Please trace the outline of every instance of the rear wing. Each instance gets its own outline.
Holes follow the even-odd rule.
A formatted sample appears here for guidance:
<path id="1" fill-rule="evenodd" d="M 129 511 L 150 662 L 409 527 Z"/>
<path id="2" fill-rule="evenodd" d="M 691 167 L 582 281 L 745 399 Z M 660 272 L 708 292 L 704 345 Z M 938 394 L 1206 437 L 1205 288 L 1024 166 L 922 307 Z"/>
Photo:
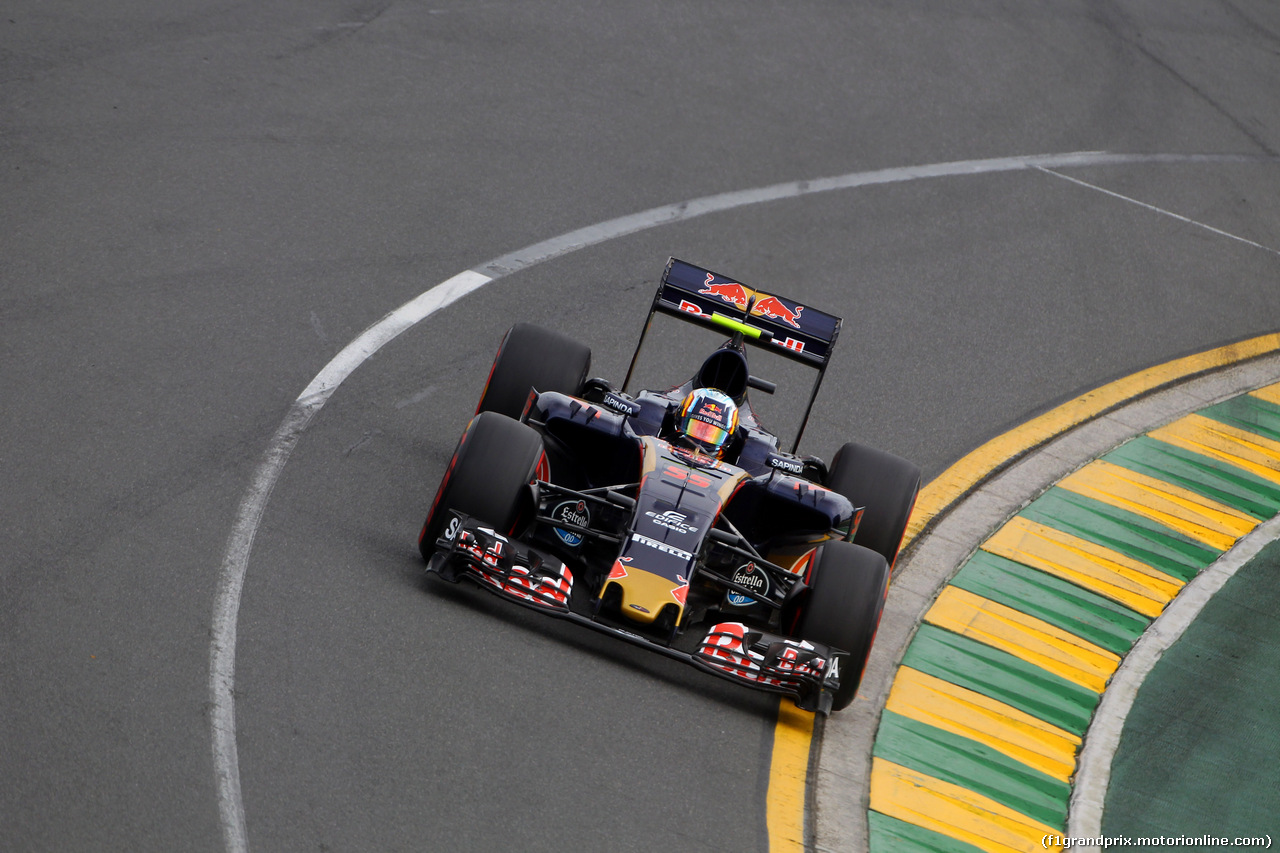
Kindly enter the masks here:
<path id="1" fill-rule="evenodd" d="M 798 446 L 841 328 L 841 318 L 798 303 L 790 299 L 750 288 L 716 273 L 670 257 L 622 387 L 628 384 L 655 313 L 662 313 L 708 328 L 730 331 L 741 341 L 815 368 L 818 373 L 792 451 Z"/>
<path id="2" fill-rule="evenodd" d="M 744 341 L 770 350 L 819 369 L 826 367 L 841 327 L 841 318 L 798 303 L 790 299 L 752 289 L 703 268 L 672 258 L 668 263 L 653 304 L 653 310 L 710 327 L 721 327 L 737 331 L 737 324 L 745 324 Z M 734 320 L 735 325 L 717 321 L 717 317 Z"/>

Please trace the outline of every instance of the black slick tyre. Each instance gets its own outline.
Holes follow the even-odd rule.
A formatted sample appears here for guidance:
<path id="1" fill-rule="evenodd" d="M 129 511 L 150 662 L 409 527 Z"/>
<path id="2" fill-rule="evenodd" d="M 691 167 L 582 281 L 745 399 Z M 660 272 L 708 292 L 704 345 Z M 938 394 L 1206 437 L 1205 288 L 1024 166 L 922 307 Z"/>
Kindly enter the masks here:
<path id="1" fill-rule="evenodd" d="M 891 568 L 895 562 L 919 490 L 921 475 L 919 467 L 893 454 L 853 442 L 842 445 L 835 455 L 825 485 L 849 499 L 856 507 L 866 507 L 853 542 L 880 553 Z"/>
<path id="2" fill-rule="evenodd" d="M 541 436 L 529 426 L 497 413 L 485 412 L 474 417 L 463 434 L 439 488 L 420 534 L 420 551 L 424 559 L 430 559 L 450 508 L 487 522 L 503 534 L 511 533 L 526 503 L 527 487 L 534 479 L 545 457 Z"/>
<path id="3" fill-rule="evenodd" d="M 814 557 L 808 580 L 811 589 L 807 600 L 801 607 L 793 636 L 833 647 L 849 653 L 850 657 L 840 674 L 840 686 L 833 698 L 832 711 L 840 710 L 852 703 L 876 634 L 886 597 L 890 573 L 889 567 L 882 555 L 864 547 L 841 541 L 833 541 L 821 546 Z"/>
<path id="4" fill-rule="evenodd" d="M 587 377 L 590 365 L 591 352 L 588 347 L 559 333 L 534 325 L 523 323 L 512 326 L 502 341 L 477 408 L 477 413 L 489 411 L 496 412 L 518 419 L 522 416 L 531 391 L 546 392 L 550 391 L 577 395 Z"/>

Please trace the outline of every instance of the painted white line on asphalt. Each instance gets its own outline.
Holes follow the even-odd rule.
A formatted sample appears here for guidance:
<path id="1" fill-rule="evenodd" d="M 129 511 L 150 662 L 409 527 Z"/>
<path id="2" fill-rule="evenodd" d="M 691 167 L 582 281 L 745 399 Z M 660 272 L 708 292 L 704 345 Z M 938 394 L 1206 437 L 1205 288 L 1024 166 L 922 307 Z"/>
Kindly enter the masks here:
<path id="1" fill-rule="evenodd" d="M 1126 718 L 1143 683 L 1164 653 L 1176 643 L 1215 594 L 1268 544 L 1280 537 L 1280 516 L 1276 516 L 1256 528 L 1184 587 L 1166 610 L 1152 623 L 1127 655 L 1108 684 L 1087 731 L 1078 762 L 1068 816 L 1067 837 L 1098 838 L 1102 836 L 1102 818 L 1113 759 L 1122 735 Z M 1098 846 L 1088 845 L 1074 849 L 1099 850 Z"/>
<path id="2" fill-rule="evenodd" d="M 330 396 L 354 370 L 387 343 L 424 318 L 491 281 L 491 277 L 468 270 L 440 284 L 382 318 L 345 347 L 320 372 L 294 402 L 259 463 L 248 490 L 242 497 L 221 567 L 213 614 L 210 659 L 211 731 L 217 793 L 225 849 L 231 853 L 246 853 L 248 846 L 236 746 L 234 685 L 238 611 L 252 546 L 270 495 L 299 437 Z"/>
<path id="3" fill-rule="evenodd" d="M 1268 252 L 1274 254 L 1280 255 L 1280 251 L 1175 213 L 1167 210 L 1079 179 L 1065 175 L 1045 166 L 1036 166 L 1039 171 L 1092 190 L 1203 229 L 1220 236 L 1225 237 Z"/>
<path id="4" fill-rule="evenodd" d="M 1154 163 L 1258 162 L 1275 160 L 1244 155 L 1113 154 L 1104 152 L 1078 152 L 1061 154 L 960 161 L 861 172 L 714 195 L 655 208 L 582 228 L 500 257 L 444 281 L 377 321 L 335 356 L 298 397 L 271 440 L 240 503 L 221 564 L 213 614 L 210 659 L 211 735 L 220 818 L 226 853 L 248 853 L 248 846 L 236 744 L 234 685 L 238 611 L 254 539 L 275 484 L 302 432 L 341 383 L 360 365 L 395 337 L 458 299 L 496 279 L 553 258 L 643 230 L 745 206 L 824 192 L 925 179 L 1040 169 Z"/>
<path id="5" fill-rule="evenodd" d="M 758 188 L 724 193 L 663 206 L 589 226 L 533 245 L 493 260 L 476 268 L 497 277 L 508 274 L 540 262 L 603 242 L 662 225 L 750 205 L 826 192 L 927 179 L 1040 169 L 1162 163 L 1271 162 L 1276 158 L 1242 155 L 1115 154 L 1104 152 L 1075 152 L 1059 154 L 959 161 L 858 172 L 840 176 L 784 183 Z"/>

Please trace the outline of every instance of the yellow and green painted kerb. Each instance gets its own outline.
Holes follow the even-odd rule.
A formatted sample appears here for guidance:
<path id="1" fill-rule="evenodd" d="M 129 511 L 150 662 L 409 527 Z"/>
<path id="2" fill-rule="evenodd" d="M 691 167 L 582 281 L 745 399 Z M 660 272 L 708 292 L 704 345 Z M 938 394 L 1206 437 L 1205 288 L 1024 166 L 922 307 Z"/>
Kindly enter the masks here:
<path id="1" fill-rule="evenodd" d="M 958 853 L 1042 850 L 1045 835 L 1064 835 L 1076 757 L 1094 708 L 1125 653 L 1186 584 L 1256 526 L 1280 512 L 1280 384 L 1213 405 L 1133 439 L 1058 482 L 992 534 L 941 591 L 905 652 L 881 718 L 872 755 L 869 826 L 871 853 Z"/>
<path id="2" fill-rule="evenodd" d="M 1041 851 L 1045 835 L 1064 835 L 1077 755 L 1094 709 L 1126 652 L 1187 583 L 1262 522 L 1280 513 L 1280 384 L 1239 395 L 1134 438 L 1056 483 L 988 537 L 937 595 L 905 651 L 882 713 L 871 756 L 869 839 L 871 853 L 951 853 Z M 1151 369 L 1080 398 L 976 450 L 924 490 L 910 536 L 915 534 L 1007 460 L 1118 405 L 1171 382 L 1280 349 L 1280 335 L 1269 335 Z M 805 742 L 803 723 L 780 715 L 778 734 Z M 782 840 L 775 832 L 771 791 L 771 842 Z"/>

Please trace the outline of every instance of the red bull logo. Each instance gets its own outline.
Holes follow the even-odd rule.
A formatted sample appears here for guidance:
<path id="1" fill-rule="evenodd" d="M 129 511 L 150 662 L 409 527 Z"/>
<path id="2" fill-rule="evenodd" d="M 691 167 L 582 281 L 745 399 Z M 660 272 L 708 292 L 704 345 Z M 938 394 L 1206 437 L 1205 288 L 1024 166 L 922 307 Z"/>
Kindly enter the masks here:
<path id="1" fill-rule="evenodd" d="M 699 414 L 707 415 L 715 417 L 719 417 L 722 413 L 722 409 L 719 405 L 712 403 L 705 403 L 700 410 Z"/>
<path id="2" fill-rule="evenodd" d="M 748 303 L 749 291 L 740 284 L 731 282 L 713 283 L 714 274 L 707 272 L 705 287 L 699 291 L 700 294 L 716 296 L 728 303 L 744 309 Z"/>
<path id="3" fill-rule="evenodd" d="M 703 288 L 697 292 L 703 295 L 714 296 L 741 309 L 746 308 L 751 296 L 758 293 L 733 282 L 714 282 L 714 273 L 707 273 Z M 775 296 L 765 296 L 754 303 L 750 313 L 786 323 L 795 328 L 800 329 L 799 317 L 805 306 L 797 305 L 793 310 Z M 701 313 L 693 303 L 682 303 L 681 308 L 692 313 Z"/>
<path id="4" fill-rule="evenodd" d="M 805 306 L 797 305 L 794 311 L 786 306 L 781 300 L 773 296 L 768 296 L 755 303 L 751 313 L 787 323 L 797 329 L 801 328 L 798 319 Z"/>

